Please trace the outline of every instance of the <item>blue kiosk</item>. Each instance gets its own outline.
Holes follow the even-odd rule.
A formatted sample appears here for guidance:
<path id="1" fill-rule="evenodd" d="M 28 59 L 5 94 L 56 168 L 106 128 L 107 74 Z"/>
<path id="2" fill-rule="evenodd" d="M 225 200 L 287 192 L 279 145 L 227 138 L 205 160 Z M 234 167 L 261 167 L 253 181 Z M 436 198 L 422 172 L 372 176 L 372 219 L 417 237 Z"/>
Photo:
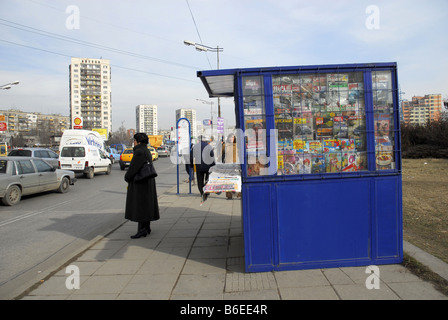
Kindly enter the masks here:
<path id="1" fill-rule="evenodd" d="M 403 257 L 402 234 L 402 201 L 401 156 L 397 67 L 396 63 L 355 64 L 254 68 L 200 71 L 196 72 L 211 97 L 234 97 L 237 127 L 245 133 L 239 139 L 242 179 L 242 207 L 245 253 L 245 267 L 247 272 L 258 272 L 276 270 L 305 269 L 401 263 Z"/>

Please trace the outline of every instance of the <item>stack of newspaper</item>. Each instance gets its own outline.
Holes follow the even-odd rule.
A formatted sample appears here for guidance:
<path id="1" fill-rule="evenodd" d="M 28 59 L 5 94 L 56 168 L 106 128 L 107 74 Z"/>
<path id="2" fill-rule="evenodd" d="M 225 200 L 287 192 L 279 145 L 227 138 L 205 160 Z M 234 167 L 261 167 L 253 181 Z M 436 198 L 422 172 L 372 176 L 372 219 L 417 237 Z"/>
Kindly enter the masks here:
<path id="1" fill-rule="evenodd" d="M 204 193 L 210 193 L 233 192 L 241 192 L 241 170 L 239 164 L 224 164 L 218 163 L 210 169 L 210 173 L 208 181 L 204 188 Z"/>

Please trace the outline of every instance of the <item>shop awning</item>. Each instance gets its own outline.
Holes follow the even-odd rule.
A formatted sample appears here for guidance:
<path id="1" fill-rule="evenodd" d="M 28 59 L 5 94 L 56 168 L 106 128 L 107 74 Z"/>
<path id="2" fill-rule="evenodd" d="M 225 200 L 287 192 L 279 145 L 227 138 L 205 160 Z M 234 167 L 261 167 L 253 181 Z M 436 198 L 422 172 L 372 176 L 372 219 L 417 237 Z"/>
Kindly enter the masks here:
<path id="1" fill-rule="evenodd" d="M 217 97 L 230 97 L 234 96 L 235 70 L 213 70 L 211 71 L 198 71 L 197 75 L 201 80 L 205 87 L 208 93 L 210 98 Z"/>

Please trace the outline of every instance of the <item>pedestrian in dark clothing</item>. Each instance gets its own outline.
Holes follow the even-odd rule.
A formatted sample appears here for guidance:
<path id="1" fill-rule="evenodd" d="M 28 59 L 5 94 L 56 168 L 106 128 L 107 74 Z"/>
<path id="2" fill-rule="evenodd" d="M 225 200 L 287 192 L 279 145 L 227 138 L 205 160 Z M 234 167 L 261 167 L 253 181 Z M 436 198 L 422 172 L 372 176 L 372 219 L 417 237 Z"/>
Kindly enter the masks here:
<path id="1" fill-rule="evenodd" d="M 204 194 L 203 189 L 208 180 L 209 176 L 209 169 L 215 165 L 215 160 L 214 156 L 213 147 L 207 141 L 203 141 L 201 135 L 199 138 L 199 142 L 193 146 L 193 149 L 191 155 L 191 161 L 194 161 L 196 168 L 197 183 L 199 191 L 202 197 Z"/>
<path id="2" fill-rule="evenodd" d="M 125 218 L 138 223 L 138 229 L 136 234 L 130 237 L 134 239 L 147 236 L 151 231 L 150 226 L 150 221 L 154 221 L 160 219 L 156 188 L 155 178 L 149 178 L 142 181 L 134 181 L 135 176 L 146 161 L 152 162 L 152 157 L 147 145 L 149 141 L 148 136 L 144 133 L 136 133 L 134 136 L 134 151 L 132 160 L 124 178 L 128 184 L 125 213 Z"/>
<path id="3" fill-rule="evenodd" d="M 184 154 L 183 155 L 185 162 L 185 168 L 187 173 L 189 177 L 185 182 L 192 182 L 194 186 L 195 182 L 194 175 L 194 164 L 190 161 L 191 157 L 192 147 L 193 149 L 193 144 L 191 144 L 190 147 L 189 151 L 183 150 Z"/>

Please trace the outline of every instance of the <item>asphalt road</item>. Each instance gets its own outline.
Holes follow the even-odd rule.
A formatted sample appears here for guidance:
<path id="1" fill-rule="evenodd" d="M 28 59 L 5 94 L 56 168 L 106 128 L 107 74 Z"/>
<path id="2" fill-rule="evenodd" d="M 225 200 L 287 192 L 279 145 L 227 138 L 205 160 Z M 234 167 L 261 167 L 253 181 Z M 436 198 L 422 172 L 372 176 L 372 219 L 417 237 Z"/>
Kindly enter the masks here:
<path id="1" fill-rule="evenodd" d="M 95 175 L 94 179 L 86 179 L 81 175 L 77 175 L 78 181 L 70 189 L 68 193 L 62 194 L 52 192 L 24 197 L 18 205 L 11 207 L 0 205 L 0 299 L 11 299 L 14 291 L 26 289 L 38 279 L 72 257 L 74 253 L 80 250 L 96 237 L 104 235 L 125 221 L 124 212 L 127 185 L 123 178 L 126 171 L 121 171 L 117 162 L 110 175 L 100 174 Z M 156 179 L 158 195 L 162 194 L 177 184 L 177 170 L 175 165 L 171 163 L 170 158 L 161 158 L 153 163 L 159 175 Z M 185 169 L 179 165 L 180 182 L 186 178 Z"/>

